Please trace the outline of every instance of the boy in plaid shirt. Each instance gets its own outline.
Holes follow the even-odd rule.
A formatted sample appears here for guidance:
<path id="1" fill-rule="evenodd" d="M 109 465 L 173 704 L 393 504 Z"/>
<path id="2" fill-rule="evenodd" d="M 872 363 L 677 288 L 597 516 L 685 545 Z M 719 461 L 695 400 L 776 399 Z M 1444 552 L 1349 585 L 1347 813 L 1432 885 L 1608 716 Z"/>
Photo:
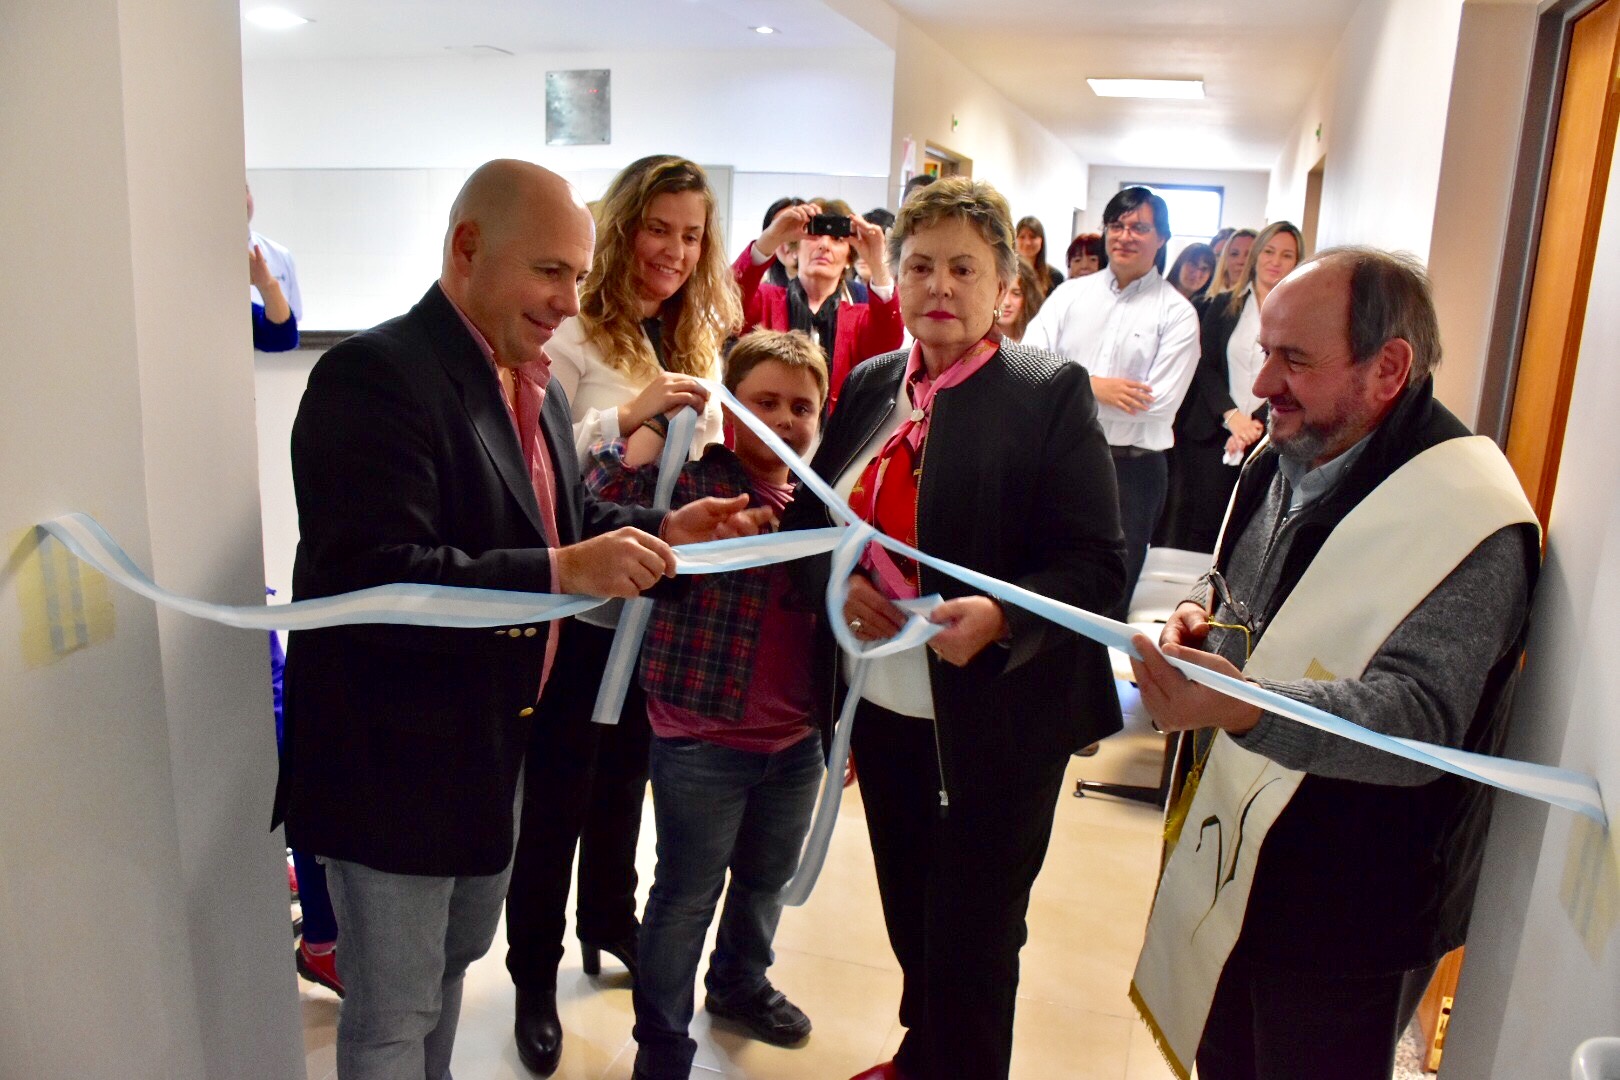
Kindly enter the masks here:
<path id="1" fill-rule="evenodd" d="M 649 765 L 657 830 L 657 864 L 639 938 L 640 970 L 634 990 L 637 1079 L 688 1078 L 696 1045 L 687 1032 L 694 1008 L 696 969 L 728 868 L 730 884 L 706 978 L 706 1010 L 773 1044 L 791 1045 L 809 1036 L 811 1021 L 767 981 L 772 941 L 781 910 L 778 895 L 796 866 L 824 766 L 810 667 L 815 614 L 789 607 L 786 570 L 780 565 L 689 579 L 681 598 L 657 602 L 638 667 L 653 734 Z M 757 331 L 739 340 L 726 363 L 725 386 L 801 456 L 815 440 L 828 382 L 821 348 L 805 334 Z M 734 448 L 716 444 L 683 468 L 675 489 L 674 506 L 712 495 L 750 495 L 752 505 L 782 511 L 795 492 L 787 466 L 748 429 L 734 424 Z M 598 446 L 587 485 L 602 498 L 629 503 L 650 503 L 666 424 L 661 416 L 621 441 Z"/>

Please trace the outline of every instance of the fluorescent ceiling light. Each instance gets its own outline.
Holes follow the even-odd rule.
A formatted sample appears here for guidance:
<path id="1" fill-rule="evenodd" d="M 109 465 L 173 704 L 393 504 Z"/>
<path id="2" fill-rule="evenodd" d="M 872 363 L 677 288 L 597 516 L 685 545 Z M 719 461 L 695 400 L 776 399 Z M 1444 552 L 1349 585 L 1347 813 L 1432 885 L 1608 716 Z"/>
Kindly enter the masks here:
<path id="1" fill-rule="evenodd" d="M 766 25 L 756 26 L 750 28 L 755 32 L 764 35 L 774 34 L 778 32 L 775 28 Z"/>
<path id="2" fill-rule="evenodd" d="M 1088 78 L 1086 81 L 1096 95 L 1102 97 L 1139 98 L 1201 99 L 1205 98 L 1203 81 L 1199 79 L 1191 80 L 1165 79 L 1106 79 Z"/>
<path id="3" fill-rule="evenodd" d="M 255 25 L 268 29 L 287 29 L 301 25 L 311 21 L 282 8 L 265 6 L 253 9 L 245 13 L 244 17 Z"/>

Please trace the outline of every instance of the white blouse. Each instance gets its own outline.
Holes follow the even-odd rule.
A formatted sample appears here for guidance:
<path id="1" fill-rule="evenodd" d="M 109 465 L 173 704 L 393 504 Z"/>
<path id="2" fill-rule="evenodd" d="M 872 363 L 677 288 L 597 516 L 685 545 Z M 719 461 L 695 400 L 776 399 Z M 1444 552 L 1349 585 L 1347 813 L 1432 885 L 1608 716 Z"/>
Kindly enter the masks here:
<path id="1" fill-rule="evenodd" d="M 629 373 L 606 363 L 599 347 L 586 339 L 581 321 L 576 315 L 563 323 L 546 346 L 553 378 L 567 396 L 572 413 L 576 450 L 583 470 L 589 471 L 591 446 L 629 436 L 619 430 L 617 408 L 635 398 L 645 388 L 646 382 L 633 381 Z M 709 444 L 721 441 L 723 434 L 723 413 L 718 401 L 711 399 L 698 423 L 692 447 L 692 457 L 695 461 Z M 721 373 L 717 356 L 708 377 L 718 379 Z"/>
<path id="2" fill-rule="evenodd" d="M 1258 342 L 1260 327 L 1259 306 L 1251 289 L 1245 300 L 1240 316 L 1227 345 L 1227 363 L 1230 395 L 1238 410 L 1246 417 L 1252 417 L 1266 400 L 1253 394 L 1253 386 L 1265 359 Z"/>
<path id="3" fill-rule="evenodd" d="M 576 449 L 583 475 L 591 469 L 591 447 L 629 435 L 619 431 L 617 407 L 633 400 L 647 384 L 632 381 L 628 373 L 607 364 L 599 347 L 586 339 L 580 319 L 576 315 L 563 323 L 545 346 L 555 386 L 560 386 L 567 396 L 572 415 Z M 695 461 L 710 444 L 723 440 L 723 411 L 718 401 L 711 397 L 695 429 L 690 456 Z M 581 621 L 603 628 L 615 628 L 622 605 L 616 601 L 579 615 Z M 718 356 L 713 365 L 712 377 L 719 378 Z"/>
<path id="4" fill-rule="evenodd" d="M 862 697 L 880 707 L 905 716 L 930 719 L 935 716 L 926 647 L 921 647 L 871 661 Z M 901 424 L 911 407 L 901 379 L 895 407 L 867 445 L 855 456 L 853 464 L 835 481 L 835 490 L 846 500 L 866 468 Z M 840 652 L 846 682 L 853 679 L 856 661 L 846 653 Z"/>

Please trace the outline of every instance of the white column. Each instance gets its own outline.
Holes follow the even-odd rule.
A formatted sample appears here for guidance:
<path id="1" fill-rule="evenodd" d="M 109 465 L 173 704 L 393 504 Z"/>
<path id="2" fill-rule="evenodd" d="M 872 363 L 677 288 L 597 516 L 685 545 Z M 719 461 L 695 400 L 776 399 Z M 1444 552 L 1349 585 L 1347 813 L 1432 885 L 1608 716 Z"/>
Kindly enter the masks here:
<path id="1" fill-rule="evenodd" d="M 112 592 L 113 629 L 92 644 L 43 664 L 23 647 L 45 617 L 31 590 L 28 526 L 53 514 L 80 509 L 100 519 L 158 579 L 184 592 L 230 603 L 256 603 L 263 588 L 247 305 L 238 8 L 228 0 L 59 0 L 0 6 L 0 306 L 0 832 L 0 1072 L 25 1077 L 290 1078 L 304 1075 L 279 838 L 268 831 L 275 758 L 264 636 L 162 614 L 134 595 Z"/>

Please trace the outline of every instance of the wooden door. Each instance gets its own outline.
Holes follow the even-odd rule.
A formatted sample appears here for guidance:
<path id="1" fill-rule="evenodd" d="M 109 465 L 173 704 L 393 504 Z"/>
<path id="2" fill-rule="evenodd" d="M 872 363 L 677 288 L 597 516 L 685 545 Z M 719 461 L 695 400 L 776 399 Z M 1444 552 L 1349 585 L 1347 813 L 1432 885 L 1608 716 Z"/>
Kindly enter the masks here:
<path id="1" fill-rule="evenodd" d="M 1604 0 L 1573 23 L 1532 280 L 1527 319 L 1515 386 L 1506 452 L 1544 527 L 1550 510 L 1590 289 L 1592 269 L 1620 110 L 1616 79 L 1620 57 L 1620 0 Z"/>

